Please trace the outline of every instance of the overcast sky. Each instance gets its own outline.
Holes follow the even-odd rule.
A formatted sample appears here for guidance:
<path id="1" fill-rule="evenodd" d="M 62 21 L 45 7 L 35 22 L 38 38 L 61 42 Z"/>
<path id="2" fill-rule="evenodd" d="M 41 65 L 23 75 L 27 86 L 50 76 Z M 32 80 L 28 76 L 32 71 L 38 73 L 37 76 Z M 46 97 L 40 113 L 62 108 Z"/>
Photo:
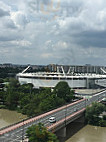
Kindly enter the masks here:
<path id="1" fill-rule="evenodd" d="M 106 66 L 106 0 L 46 0 L 0 0 L 0 63 L 26 64 L 44 64 L 46 65 L 52 63 L 59 64 L 82 65 L 87 64 L 98 65 L 102 65 Z"/>

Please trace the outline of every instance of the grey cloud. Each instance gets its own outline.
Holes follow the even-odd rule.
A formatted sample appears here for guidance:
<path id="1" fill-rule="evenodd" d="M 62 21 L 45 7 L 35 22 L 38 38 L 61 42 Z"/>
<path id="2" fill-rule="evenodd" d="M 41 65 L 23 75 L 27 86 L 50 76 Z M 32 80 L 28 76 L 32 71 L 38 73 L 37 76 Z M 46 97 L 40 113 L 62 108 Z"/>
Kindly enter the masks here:
<path id="1" fill-rule="evenodd" d="M 9 16 L 11 14 L 9 12 L 4 10 L 0 8 L 0 17 Z"/>
<path id="2" fill-rule="evenodd" d="M 8 41 L 12 41 L 18 39 L 17 37 L 11 36 L 0 36 L 0 41 L 4 41 L 4 42 Z"/>
<path id="3" fill-rule="evenodd" d="M 4 42 L 4 46 L 7 45 L 6 42 L 8 43 L 8 41 L 21 40 L 23 39 L 23 35 L 22 35 L 21 31 L 15 30 L 8 29 L 4 30 L 1 30 L 0 33 L 0 42 Z"/>
<path id="4" fill-rule="evenodd" d="M 83 32 L 75 35 L 76 38 L 75 39 L 76 43 L 80 45 L 81 45 L 86 48 L 89 47 L 95 47 L 102 48 L 106 48 L 106 31 L 85 31 L 87 32 Z"/>
<path id="5" fill-rule="evenodd" d="M 16 18 L 15 16 L 15 21 L 17 25 L 24 26 L 28 23 L 28 21 L 25 15 L 21 13 L 17 13 Z"/>
<path id="6" fill-rule="evenodd" d="M 17 28 L 15 24 L 11 19 L 6 19 L 8 20 L 3 21 L 4 25 L 6 28 L 15 29 Z"/>

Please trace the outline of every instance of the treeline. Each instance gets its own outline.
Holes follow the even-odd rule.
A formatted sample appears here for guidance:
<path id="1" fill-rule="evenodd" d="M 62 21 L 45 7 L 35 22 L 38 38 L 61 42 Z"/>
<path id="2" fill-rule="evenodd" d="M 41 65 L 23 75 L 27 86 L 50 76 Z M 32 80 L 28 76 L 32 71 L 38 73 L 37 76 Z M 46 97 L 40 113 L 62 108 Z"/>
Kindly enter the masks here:
<path id="1" fill-rule="evenodd" d="M 85 116 L 86 118 L 86 122 L 91 125 L 98 126 L 106 127 L 106 114 L 104 115 L 103 111 L 104 112 L 106 113 L 106 105 L 100 104 L 102 103 L 95 102 L 91 105 L 93 106 L 88 106 L 86 110 Z"/>
<path id="2" fill-rule="evenodd" d="M 14 77 L 16 74 L 17 73 L 23 70 L 21 69 L 23 68 L 20 68 L 16 67 L 18 68 L 6 67 L 4 68 L 0 68 L 0 78 L 4 79 L 10 77 Z"/>
<path id="3" fill-rule="evenodd" d="M 26 68 L 24 67 L 3 67 L 5 68 L 0 68 L 0 78 L 4 79 L 7 78 L 11 77 L 15 77 L 17 73 L 21 72 Z M 44 71 L 48 71 L 48 69 L 44 68 L 44 67 L 36 69 L 34 69 L 31 67 L 26 71 L 29 72 L 33 72 Z"/>
<path id="4" fill-rule="evenodd" d="M 52 92 L 50 88 L 45 88 L 35 89 L 33 85 L 29 83 L 30 84 L 26 84 L 20 85 L 18 81 L 19 80 L 14 79 L 10 79 L 8 84 L 1 90 L 0 91 L 0 99 L 1 107 L 5 107 L 8 109 L 16 110 L 20 112 L 29 116 L 32 116 L 37 115 L 43 112 L 45 112 L 49 110 L 53 109 L 71 101 L 74 97 L 74 91 L 70 89 L 67 83 L 68 82 L 59 82 L 56 86 Z"/>

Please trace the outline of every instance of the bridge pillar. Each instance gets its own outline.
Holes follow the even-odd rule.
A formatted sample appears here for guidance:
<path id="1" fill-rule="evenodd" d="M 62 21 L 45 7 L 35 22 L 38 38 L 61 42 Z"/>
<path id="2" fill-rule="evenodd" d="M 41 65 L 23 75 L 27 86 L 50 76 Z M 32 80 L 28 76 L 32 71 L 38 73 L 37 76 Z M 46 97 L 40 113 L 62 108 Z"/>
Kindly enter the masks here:
<path id="1" fill-rule="evenodd" d="M 62 128 L 56 132 L 57 137 L 66 137 L 66 127 L 64 127 Z"/>

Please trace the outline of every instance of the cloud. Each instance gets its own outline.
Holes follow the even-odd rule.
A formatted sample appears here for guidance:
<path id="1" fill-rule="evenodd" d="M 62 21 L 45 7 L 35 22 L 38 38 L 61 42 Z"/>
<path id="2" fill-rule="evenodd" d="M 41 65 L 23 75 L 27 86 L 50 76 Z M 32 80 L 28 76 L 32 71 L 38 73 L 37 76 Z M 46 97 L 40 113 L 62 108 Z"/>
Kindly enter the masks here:
<path id="1" fill-rule="evenodd" d="M 101 48 L 106 48 L 106 39 L 105 41 L 106 37 L 106 31 L 97 31 L 93 30 L 95 31 L 87 31 L 80 33 L 74 36 L 76 36 L 76 43 L 80 44 L 81 45 L 86 48 L 91 46 L 95 48 L 95 47 L 98 48 L 96 47 Z"/>
<path id="2" fill-rule="evenodd" d="M 41 54 L 41 57 L 46 58 L 52 57 L 52 53 L 45 53 Z"/>
<path id="3" fill-rule="evenodd" d="M 12 29 L 16 29 L 17 28 L 14 22 L 15 21 L 13 21 L 10 19 L 4 19 L 3 22 L 3 26 L 8 29 L 8 28 Z"/>
<path id="4" fill-rule="evenodd" d="M 24 13 L 23 13 L 20 11 L 16 12 L 12 12 L 11 16 L 12 15 L 11 17 L 14 22 L 17 26 L 25 26 L 28 22 L 27 18 Z"/>
<path id="5" fill-rule="evenodd" d="M 4 10 L 0 8 L 0 17 L 9 16 L 10 15 L 9 11 L 4 11 Z"/>
<path id="6" fill-rule="evenodd" d="M 15 0 L 17 1 L 11 0 L 1 0 L 0 4 L 2 8 L 0 8 L 1 12 L 0 13 L 1 20 L 0 21 L 0 52 L 1 62 L 8 62 L 19 63 L 28 64 L 26 63 L 35 64 L 47 64 L 51 63 L 70 64 L 85 64 L 87 63 L 92 64 L 96 64 L 105 65 L 106 61 L 105 57 L 106 55 L 106 39 L 105 41 L 106 33 L 106 5 L 105 0 L 86 0 L 88 1 L 82 0 L 42 0 Z M 11 54 L 9 52 L 11 48 Z"/>

